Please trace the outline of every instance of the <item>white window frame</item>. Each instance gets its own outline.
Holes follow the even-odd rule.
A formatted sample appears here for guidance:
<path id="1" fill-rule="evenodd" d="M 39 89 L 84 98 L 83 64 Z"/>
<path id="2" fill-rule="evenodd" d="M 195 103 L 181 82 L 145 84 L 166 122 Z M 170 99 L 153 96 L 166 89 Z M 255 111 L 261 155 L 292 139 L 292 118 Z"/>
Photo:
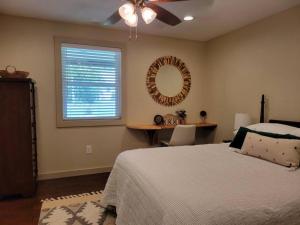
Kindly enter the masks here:
<path id="1" fill-rule="evenodd" d="M 55 58 L 56 90 L 56 123 L 57 127 L 82 127 L 105 126 L 116 126 L 125 125 L 125 114 L 124 99 L 125 94 L 124 88 L 125 70 L 124 59 L 126 55 L 125 45 L 121 43 L 100 41 L 86 40 L 77 39 L 60 37 L 54 37 L 55 53 Z M 121 57 L 120 90 L 120 99 L 119 97 L 120 105 L 120 118 L 114 119 L 86 119 L 82 118 L 76 119 L 64 119 L 63 112 L 63 94 L 62 69 L 61 48 L 63 44 L 77 45 L 81 45 L 86 47 L 97 48 L 107 48 L 120 49 L 121 53 Z"/>

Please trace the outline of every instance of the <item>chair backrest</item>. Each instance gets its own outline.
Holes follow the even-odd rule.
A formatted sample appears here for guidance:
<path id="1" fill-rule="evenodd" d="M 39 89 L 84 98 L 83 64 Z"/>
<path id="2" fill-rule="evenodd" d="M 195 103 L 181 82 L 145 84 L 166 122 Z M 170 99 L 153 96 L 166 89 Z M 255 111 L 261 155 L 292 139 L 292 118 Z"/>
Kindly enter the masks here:
<path id="1" fill-rule="evenodd" d="M 178 146 L 187 145 L 191 145 L 195 144 L 195 140 L 196 126 L 194 125 L 177 125 L 174 130 L 169 144 L 171 146 Z"/>

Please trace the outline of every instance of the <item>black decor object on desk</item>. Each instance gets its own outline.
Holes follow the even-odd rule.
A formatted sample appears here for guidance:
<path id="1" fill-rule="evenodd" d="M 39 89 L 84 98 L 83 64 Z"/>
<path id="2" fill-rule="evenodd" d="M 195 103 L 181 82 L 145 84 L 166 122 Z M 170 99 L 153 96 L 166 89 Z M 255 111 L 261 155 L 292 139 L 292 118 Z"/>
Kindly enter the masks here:
<path id="1" fill-rule="evenodd" d="M 203 123 L 204 123 L 207 117 L 207 112 L 205 111 L 201 111 L 200 113 L 200 117 Z"/>
<path id="2" fill-rule="evenodd" d="M 154 123 L 157 125 L 163 125 L 164 124 L 164 120 L 163 116 L 159 115 L 155 115 L 154 119 Z"/>

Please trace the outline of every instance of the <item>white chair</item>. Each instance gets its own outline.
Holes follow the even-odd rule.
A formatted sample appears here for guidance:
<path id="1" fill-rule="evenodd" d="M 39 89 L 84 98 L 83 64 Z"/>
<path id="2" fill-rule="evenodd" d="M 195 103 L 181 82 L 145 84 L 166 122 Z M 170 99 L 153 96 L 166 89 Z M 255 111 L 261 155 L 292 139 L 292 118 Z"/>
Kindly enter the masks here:
<path id="1" fill-rule="evenodd" d="M 170 142 L 165 141 L 161 141 L 161 144 L 164 146 L 176 146 L 191 145 L 195 144 L 195 140 L 196 126 L 194 125 L 177 125 L 174 130 L 172 136 L 170 140 Z"/>

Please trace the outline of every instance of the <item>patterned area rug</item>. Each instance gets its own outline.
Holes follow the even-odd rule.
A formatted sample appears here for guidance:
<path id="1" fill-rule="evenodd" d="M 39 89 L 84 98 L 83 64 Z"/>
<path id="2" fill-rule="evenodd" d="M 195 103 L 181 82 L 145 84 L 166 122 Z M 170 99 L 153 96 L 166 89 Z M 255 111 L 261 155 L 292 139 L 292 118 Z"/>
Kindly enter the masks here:
<path id="1" fill-rule="evenodd" d="M 100 205 L 102 194 L 101 192 L 93 192 L 91 193 L 86 193 L 78 195 L 67 196 L 61 197 L 54 199 L 47 199 L 42 201 L 41 213 L 40 214 L 39 225 L 115 225 L 115 215 L 104 208 Z"/>

